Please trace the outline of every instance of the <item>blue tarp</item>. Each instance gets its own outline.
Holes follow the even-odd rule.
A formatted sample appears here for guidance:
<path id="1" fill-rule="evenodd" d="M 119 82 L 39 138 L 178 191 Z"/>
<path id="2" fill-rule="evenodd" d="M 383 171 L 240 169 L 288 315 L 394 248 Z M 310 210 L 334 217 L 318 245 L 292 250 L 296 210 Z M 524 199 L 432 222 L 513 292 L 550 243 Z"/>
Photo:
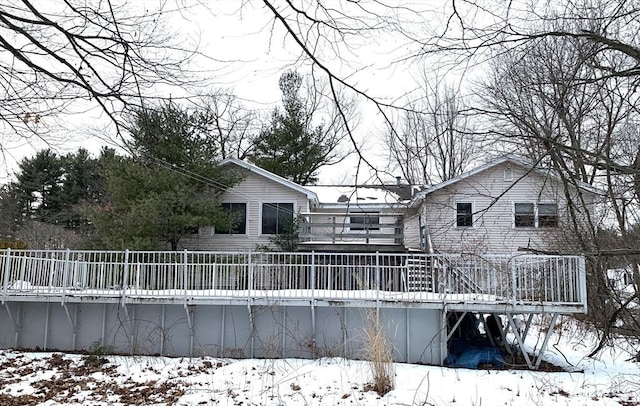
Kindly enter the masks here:
<path id="1" fill-rule="evenodd" d="M 489 346 L 487 347 L 471 347 L 459 355 L 449 354 L 444 361 L 446 366 L 476 369 L 481 365 L 491 365 L 498 368 L 504 368 L 505 361 L 501 352 L 498 348 Z"/>
<path id="2" fill-rule="evenodd" d="M 498 368 L 504 367 L 505 361 L 502 352 L 499 348 L 489 345 L 486 341 L 482 340 L 474 342 L 461 339 L 451 338 L 449 344 L 449 354 L 444 361 L 445 365 L 453 367 L 460 367 L 464 368 L 477 369 L 479 365 L 491 365 Z"/>

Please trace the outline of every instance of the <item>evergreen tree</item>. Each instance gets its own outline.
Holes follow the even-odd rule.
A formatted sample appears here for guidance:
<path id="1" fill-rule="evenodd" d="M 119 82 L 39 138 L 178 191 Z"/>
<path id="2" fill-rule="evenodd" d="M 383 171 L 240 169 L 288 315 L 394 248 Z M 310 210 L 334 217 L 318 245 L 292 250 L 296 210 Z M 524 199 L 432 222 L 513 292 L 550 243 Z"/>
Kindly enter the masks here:
<path id="1" fill-rule="evenodd" d="M 100 247 L 119 248 L 149 249 L 163 248 L 166 243 L 175 251 L 179 242 L 184 236 L 196 233 L 200 227 L 224 222 L 226 217 L 217 200 L 218 195 L 227 187 L 233 185 L 237 178 L 234 174 L 221 170 L 216 161 L 216 152 L 212 141 L 205 133 L 201 115 L 183 110 L 171 103 L 155 109 L 137 111 L 131 130 L 133 157 L 113 157 L 106 162 L 106 182 L 109 201 L 93 211 L 92 216 L 97 232 Z"/>
<path id="2" fill-rule="evenodd" d="M 250 158 L 251 162 L 265 169 L 301 185 L 314 184 L 317 180 L 318 171 L 321 166 L 328 164 L 335 156 L 335 150 L 338 145 L 339 138 L 326 134 L 323 124 L 313 126 L 312 119 L 315 110 L 308 107 L 300 93 L 303 80 L 300 74 L 294 71 L 287 71 L 280 77 L 279 86 L 282 93 L 283 110 L 276 108 L 272 113 L 270 123 L 260 132 Z"/>
<path id="3" fill-rule="evenodd" d="M 16 182 L 10 187 L 14 190 L 20 213 L 20 221 L 31 219 L 55 224 L 61 220 L 60 214 L 63 203 L 63 186 L 64 172 L 61 159 L 57 154 L 49 149 L 44 149 L 36 153 L 35 157 L 23 159 L 19 164 L 19 170 L 16 176 Z"/>

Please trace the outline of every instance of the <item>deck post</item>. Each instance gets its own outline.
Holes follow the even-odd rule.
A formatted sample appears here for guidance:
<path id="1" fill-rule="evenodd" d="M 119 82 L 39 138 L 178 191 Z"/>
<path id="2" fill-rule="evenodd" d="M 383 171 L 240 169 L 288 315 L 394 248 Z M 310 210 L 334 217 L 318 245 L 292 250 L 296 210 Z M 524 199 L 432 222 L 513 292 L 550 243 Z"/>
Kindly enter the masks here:
<path id="1" fill-rule="evenodd" d="M 224 347 L 225 343 L 224 339 L 225 335 L 225 331 L 226 313 L 227 306 L 222 306 L 221 309 L 220 331 L 220 340 L 218 357 L 223 357 L 225 353 Z"/>
<path id="2" fill-rule="evenodd" d="M 516 306 L 517 302 L 517 298 L 516 273 L 515 265 L 513 261 L 509 261 L 510 263 L 511 271 L 511 275 L 512 293 L 513 297 L 512 302 L 513 300 L 513 306 Z"/>
<path id="3" fill-rule="evenodd" d="M 586 315 L 587 311 L 587 296 L 586 273 L 586 264 L 585 257 L 577 257 L 578 267 L 578 275 L 579 280 L 580 296 L 581 302 L 583 306 L 583 310 Z"/>
<path id="4" fill-rule="evenodd" d="M 183 274 L 183 280 L 184 300 L 184 304 L 186 308 L 187 304 L 188 296 L 187 298 L 188 280 L 187 272 L 188 266 L 188 257 L 186 248 L 183 252 L 183 268 L 182 266 Z"/>
<path id="5" fill-rule="evenodd" d="M 4 306 L 7 296 L 8 296 L 9 276 L 11 253 L 11 248 L 7 248 L 5 252 L 5 262 L 4 271 L 3 292 L 3 296 L 2 303 Z"/>
<path id="6" fill-rule="evenodd" d="M 50 307 L 51 303 L 47 301 L 45 311 L 45 324 L 43 340 L 43 350 L 47 350 L 48 339 L 48 335 L 50 319 Z"/>
<path id="7" fill-rule="evenodd" d="M 62 288 L 61 305 L 64 305 L 65 298 L 66 292 L 66 288 L 68 281 L 69 275 L 69 267 L 70 249 L 65 250 L 65 257 L 63 267 L 62 284 Z"/>
<path id="8" fill-rule="evenodd" d="M 447 331 L 448 324 L 447 321 L 447 309 L 446 304 L 442 306 L 441 317 L 440 340 L 440 365 L 443 366 L 445 359 L 447 355 L 447 351 L 449 335 Z M 457 326 L 453 329 L 457 328 Z"/>
<path id="9" fill-rule="evenodd" d="M 316 278 L 315 263 L 315 251 L 311 251 L 311 263 L 310 272 L 311 274 L 309 279 L 310 281 L 311 301 L 310 299 L 311 313 L 312 335 L 312 341 L 315 347 L 316 334 L 315 305 L 315 287 L 316 283 L 315 278 Z"/>
<path id="10" fill-rule="evenodd" d="M 166 332 L 165 328 L 166 322 L 166 305 L 163 303 L 161 306 L 161 316 L 160 314 L 161 320 L 160 319 L 161 326 L 160 347 L 160 355 L 164 355 L 165 350 Z"/>
<path id="11" fill-rule="evenodd" d="M 77 317 L 77 305 L 78 304 L 74 305 L 74 317 L 72 317 L 69 311 L 67 303 L 63 303 L 62 306 L 64 310 L 68 320 L 72 328 L 72 349 L 75 350 L 77 334 L 77 329 L 76 325 Z"/>
<path id="12" fill-rule="evenodd" d="M 518 344 L 519 349 L 525 360 L 529 369 L 533 369 L 533 365 L 529 356 L 526 351 L 524 347 L 524 342 L 522 338 L 520 333 L 516 327 L 512 317 L 508 317 L 508 322 L 510 326 Z"/>
<path id="13" fill-rule="evenodd" d="M 124 262 L 123 266 L 124 265 L 122 285 L 121 304 L 124 308 L 125 305 L 126 297 L 126 292 L 128 283 L 129 275 L 129 251 L 130 250 L 126 249 L 124 255 L 125 255 Z M 126 306 L 125 309 L 126 311 Z"/>
<path id="14" fill-rule="evenodd" d="M 534 369 L 538 369 L 541 363 L 543 354 L 546 350 L 550 337 L 553 333 L 555 328 L 556 322 L 559 313 L 554 313 L 551 320 L 550 325 L 546 333 L 545 338 L 539 351 L 539 354 L 536 360 L 535 364 Z"/>
<path id="15" fill-rule="evenodd" d="M 186 313 L 187 322 L 188 326 L 190 339 L 189 344 L 189 356 L 191 357 L 193 356 L 194 334 L 194 320 L 192 319 L 193 315 L 193 312 L 191 308 L 193 306 L 188 306 L 186 302 L 184 304 L 184 309 Z"/>
<path id="16" fill-rule="evenodd" d="M 14 348 L 18 347 L 17 343 L 18 343 L 20 327 L 20 314 L 22 302 L 18 302 L 18 309 L 15 316 L 12 313 L 9 304 L 9 302 L 5 302 L 4 305 L 5 308 L 12 325 L 14 328 Z"/>

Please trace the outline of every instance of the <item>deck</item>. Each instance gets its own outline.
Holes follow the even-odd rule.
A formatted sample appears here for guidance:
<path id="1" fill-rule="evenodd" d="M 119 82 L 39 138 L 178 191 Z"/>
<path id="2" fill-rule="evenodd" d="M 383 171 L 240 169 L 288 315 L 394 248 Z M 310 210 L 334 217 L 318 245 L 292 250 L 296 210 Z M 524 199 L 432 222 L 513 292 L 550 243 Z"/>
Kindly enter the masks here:
<path id="1" fill-rule="evenodd" d="M 285 253 L 263 252 L 212 252 L 70 251 L 36 251 L 7 249 L 0 251 L 0 298 L 3 305 L 8 302 L 105 303 L 211 305 L 229 304 L 307 306 L 349 306 L 385 308 L 437 308 L 452 311 L 523 312 L 586 313 L 586 286 L 584 258 L 575 256 L 511 255 L 443 255 L 384 253 L 333 253 L 305 252 Z"/>

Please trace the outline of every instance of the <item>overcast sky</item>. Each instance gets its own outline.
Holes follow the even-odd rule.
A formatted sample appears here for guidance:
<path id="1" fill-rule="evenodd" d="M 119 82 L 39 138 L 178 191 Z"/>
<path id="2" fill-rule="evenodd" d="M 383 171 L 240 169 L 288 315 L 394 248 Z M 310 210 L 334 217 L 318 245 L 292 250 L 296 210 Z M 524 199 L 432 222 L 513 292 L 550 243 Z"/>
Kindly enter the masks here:
<path id="1" fill-rule="evenodd" d="M 274 19 L 272 14 L 261 2 L 205 1 L 182 0 L 167 3 L 166 7 L 170 29 L 176 32 L 181 43 L 191 47 L 197 46 L 202 55 L 194 59 L 190 69 L 202 71 L 210 82 L 208 89 L 227 88 L 246 101 L 247 107 L 265 112 L 270 110 L 279 103 L 278 78 L 283 71 L 294 68 L 307 75 L 312 72 L 310 64 L 301 57 L 301 49 Z M 347 79 L 350 84 L 385 102 L 403 104 L 416 88 L 421 65 L 427 61 L 403 58 L 416 52 L 415 46 L 406 40 L 402 33 L 391 30 L 384 35 L 352 35 L 343 39 L 332 38 L 326 43 L 320 43 L 317 53 L 326 65 Z M 63 130 L 48 135 L 51 147 L 62 153 L 73 151 L 82 146 L 96 153 L 104 142 L 94 140 L 90 134 L 104 132 L 95 112 L 79 110 L 72 119 L 65 122 Z M 384 170 L 385 164 L 381 156 L 385 149 L 378 140 L 385 123 L 371 105 L 361 100 L 359 104 L 360 125 L 355 129 L 356 136 L 363 142 L 365 154 Z M 437 29 L 439 23 L 446 14 L 441 0 L 432 0 L 413 4 L 402 2 L 420 13 L 403 9 L 395 12 L 402 14 L 407 28 L 425 31 L 425 35 Z M 42 141 L 32 139 L 2 144 L 9 152 L 0 171 L 0 181 L 4 182 L 15 167 L 15 160 L 34 155 L 36 150 L 46 147 Z M 339 166 L 322 170 L 320 182 L 324 184 L 346 182 L 355 174 L 355 160 Z M 349 2 L 334 2 L 340 7 L 352 7 L 343 11 L 350 13 L 358 12 Z M 159 89 L 164 93 L 179 98 L 182 89 Z M 154 8 L 158 1 L 146 1 L 135 5 Z"/>

